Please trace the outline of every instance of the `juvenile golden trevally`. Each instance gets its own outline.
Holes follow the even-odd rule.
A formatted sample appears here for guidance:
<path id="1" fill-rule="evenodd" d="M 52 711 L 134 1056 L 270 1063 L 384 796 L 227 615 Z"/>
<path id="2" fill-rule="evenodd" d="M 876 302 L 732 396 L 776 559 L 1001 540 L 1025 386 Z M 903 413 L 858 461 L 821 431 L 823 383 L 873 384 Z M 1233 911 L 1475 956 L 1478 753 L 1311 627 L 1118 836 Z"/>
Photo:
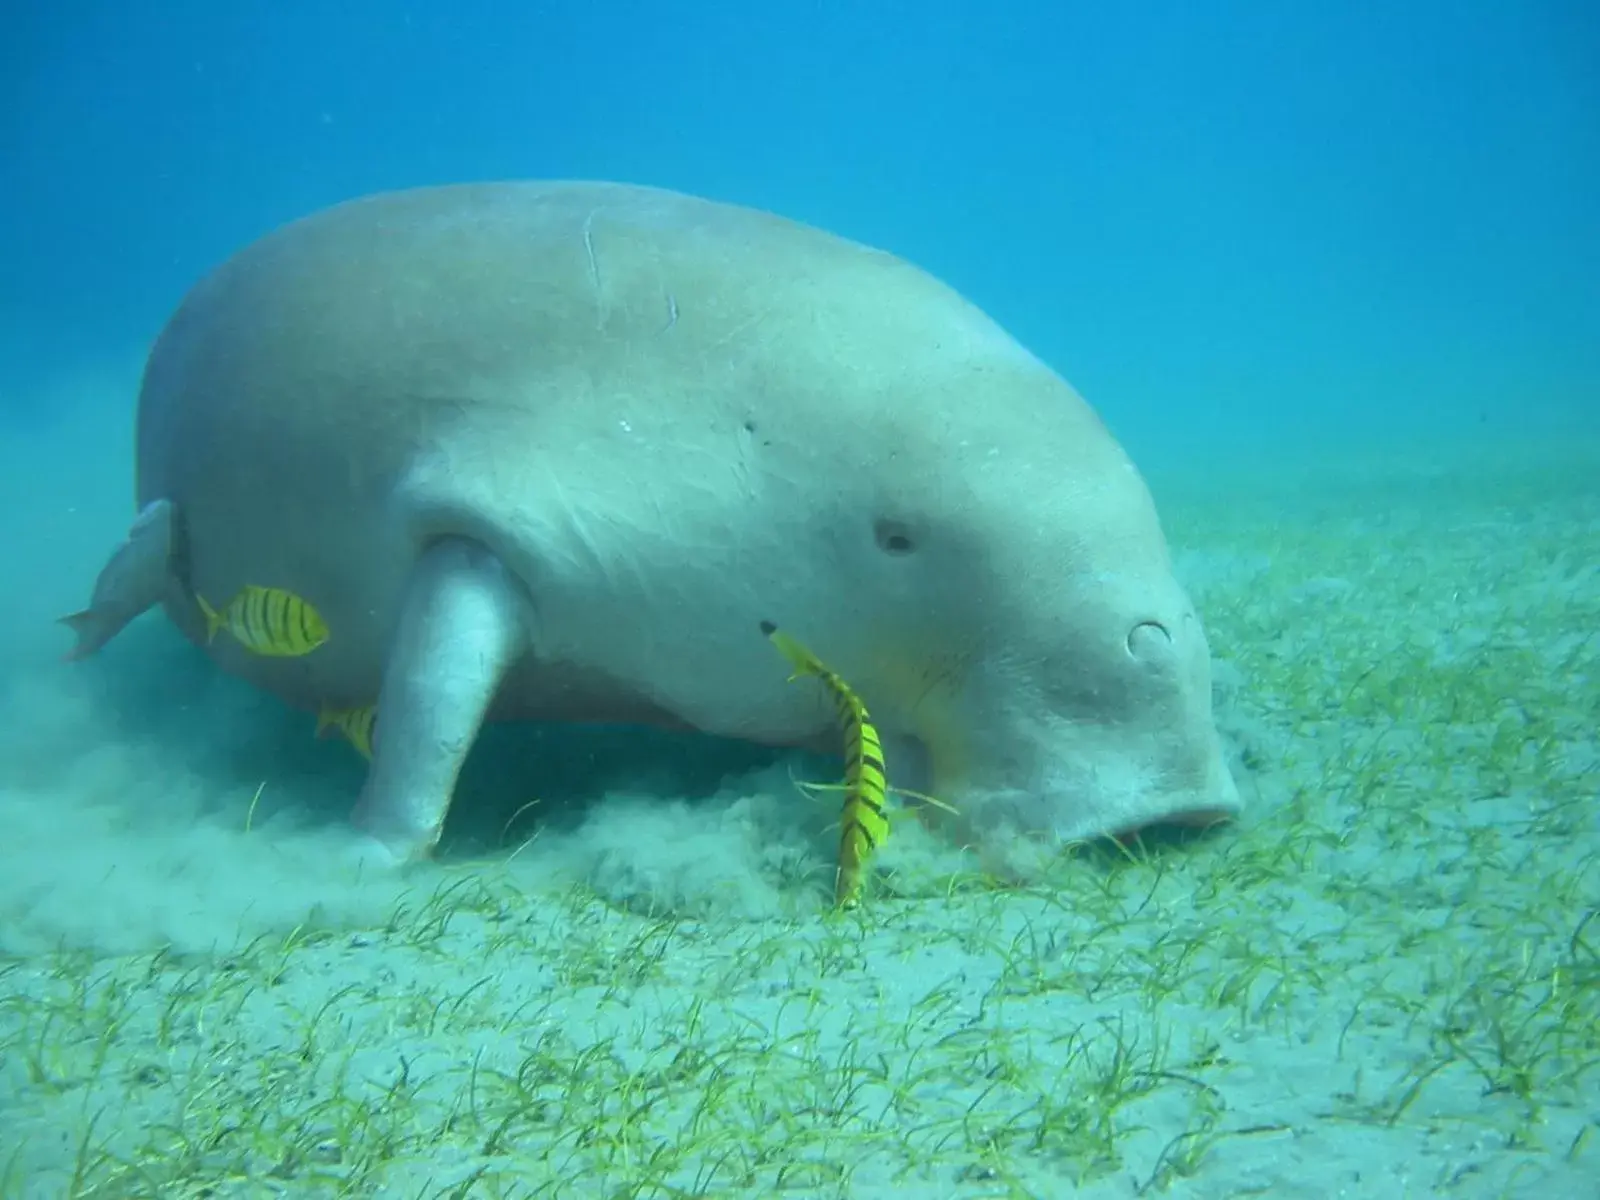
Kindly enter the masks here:
<path id="1" fill-rule="evenodd" d="M 323 737 L 329 729 L 337 729 L 365 759 L 371 761 L 376 711 L 375 704 L 361 707 L 335 710 L 324 707 L 318 714 L 316 737 Z"/>
<path id="2" fill-rule="evenodd" d="M 216 610 L 201 596 L 195 596 L 207 623 L 208 645 L 223 628 L 251 652 L 268 657 L 296 657 L 309 654 L 328 640 L 329 630 L 322 617 L 312 605 L 297 595 L 282 589 L 247 585 L 220 610 Z"/>
<path id="3" fill-rule="evenodd" d="M 862 701 L 844 680 L 798 641 L 779 630 L 771 621 L 762 621 L 761 630 L 796 669 L 795 679 L 805 674 L 819 678 L 829 689 L 844 728 L 846 777 L 835 901 L 840 907 L 851 907 L 858 901 L 866 864 L 873 850 L 887 839 L 889 826 L 886 808 L 886 776 L 879 736 Z"/>

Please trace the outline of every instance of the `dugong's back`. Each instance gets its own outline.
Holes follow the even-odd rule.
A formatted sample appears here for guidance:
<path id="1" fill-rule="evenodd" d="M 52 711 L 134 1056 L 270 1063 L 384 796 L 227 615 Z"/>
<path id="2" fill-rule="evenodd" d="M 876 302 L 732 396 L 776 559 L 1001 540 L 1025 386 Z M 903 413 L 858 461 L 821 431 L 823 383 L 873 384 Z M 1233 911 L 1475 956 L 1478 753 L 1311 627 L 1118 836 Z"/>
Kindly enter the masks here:
<path id="1" fill-rule="evenodd" d="M 866 318 L 889 289 L 895 321 L 913 328 L 927 308 L 950 355 L 965 353 L 950 310 L 970 315 L 970 335 L 988 352 L 1023 355 L 995 326 L 944 286 L 899 259 L 772 215 L 654 189 L 591 183 L 506 183 L 443 187 L 384 194 L 341 205 L 281 228 L 239 253 L 193 289 L 154 347 L 141 391 L 138 428 L 138 502 L 171 501 L 182 515 L 190 590 L 217 606 L 246 584 L 283 587 L 314 597 L 336 636 L 313 659 L 262 661 L 218 644 L 223 663 L 305 706 L 374 691 L 403 582 L 423 543 L 439 532 L 470 532 L 494 543 L 495 532 L 458 526 L 491 508 L 503 526 L 516 518 L 518 492 L 550 465 L 544 450 L 557 447 L 564 466 L 586 454 L 585 480 L 626 489 L 651 456 L 671 452 L 672 429 L 736 422 L 775 390 L 772 364 L 782 363 L 784 412 L 760 415 L 805 424 L 805 386 L 830 399 L 856 348 L 883 356 Z M 396 489 L 428 473 L 451 480 L 453 512 L 402 511 Z M 649 437 L 618 439 L 623 407 L 661 418 Z M 202 633 L 193 603 L 168 608 L 193 637 Z"/>
<path id="2" fill-rule="evenodd" d="M 783 275 L 786 252 L 813 274 L 823 256 L 895 261 L 772 216 L 658 190 L 607 184 L 508 183 L 441 187 L 382 194 L 340 205 L 283 227 L 243 250 L 194 288 L 162 334 L 147 365 L 139 406 L 138 494 L 141 505 L 159 497 L 221 509 L 242 502 L 296 505 L 305 488 L 340 478 L 351 501 L 381 495 L 409 455 L 470 403 L 520 409 L 526 422 L 549 418 L 549 405 L 566 406 L 565 421 L 622 375 L 650 378 L 642 357 L 657 370 L 694 336 L 674 327 L 743 319 L 747 292 L 768 274 Z M 634 368 L 606 349 L 626 346 Z"/>
<path id="3" fill-rule="evenodd" d="M 655 189 L 603 183 L 501 183 L 415 189 L 351 201 L 287 225 L 241 251 L 192 290 L 152 350 L 139 403 L 139 502 L 201 488 L 214 498 L 255 484 L 228 450 L 245 440 L 253 456 L 288 443 L 297 473 L 316 476 L 330 454 L 373 484 L 461 402 L 501 403 L 538 412 L 552 401 L 573 410 L 628 379 L 647 389 L 689 371 L 716 375 L 748 364 L 706 361 L 713 350 L 729 360 L 757 345 L 765 360 L 801 361 L 819 341 L 813 327 L 837 318 L 829 357 L 851 353 L 852 330 L 841 307 L 855 297 L 866 310 L 891 280 L 907 323 L 924 307 L 945 321 L 959 298 L 932 278 L 889 255 L 764 212 Z M 1005 337 L 973 308 L 974 333 L 998 345 Z M 796 338 L 795 308 L 812 313 Z"/>

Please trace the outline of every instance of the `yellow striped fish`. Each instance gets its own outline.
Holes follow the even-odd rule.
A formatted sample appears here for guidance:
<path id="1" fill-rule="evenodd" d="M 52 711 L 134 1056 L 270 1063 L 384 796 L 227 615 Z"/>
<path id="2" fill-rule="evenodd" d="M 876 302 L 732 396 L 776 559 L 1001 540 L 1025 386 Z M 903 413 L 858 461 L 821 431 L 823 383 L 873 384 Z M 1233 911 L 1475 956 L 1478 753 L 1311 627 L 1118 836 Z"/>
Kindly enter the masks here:
<path id="1" fill-rule="evenodd" d="M 852 908 L 859 900 L 865 866 L 873 850 L 887 838 L 889 825 L 886 809 L 886 776 L 879 736 L 862 701 L 848 685 L 809 650 L 769 621 L 761 622 L 762 632 L 797 670 L 790 680 L 806 675 L 817 677 L 828 687 L 844 727 L 846 774 L 835 904 Z"/>
<path id="2" fill-rule="evenodd" d="M 376 711 L 375 704 L 362 707 L 334 710 L 325 707 L 319 711 L 316 732 L 318 738 L 324 737 L 329 729 L 337 729 L 366 760 L 371 761 Z"/>
<path id="3" fill-rule="evenodd" d="M 328 640 L 329 631 L 322 617 L 312 605 L 297 595 L 281 589 L 247 585 L 219 611 L 215 609 L 201 596 L 195 596 L 207 623 L 207 644 L 212 641 L 220 630 L 225 629 L 247 649 L 259 655 L 271 657 L 296 657 L 309 654 Z"/>

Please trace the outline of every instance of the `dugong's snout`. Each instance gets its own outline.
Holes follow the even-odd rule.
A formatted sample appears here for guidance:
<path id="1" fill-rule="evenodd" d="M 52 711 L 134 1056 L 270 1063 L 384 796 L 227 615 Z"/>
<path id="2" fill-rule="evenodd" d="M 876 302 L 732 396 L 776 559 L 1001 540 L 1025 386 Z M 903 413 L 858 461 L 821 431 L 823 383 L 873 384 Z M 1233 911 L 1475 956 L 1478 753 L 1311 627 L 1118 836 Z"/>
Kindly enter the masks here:
<path id="1" fill-rule="evenodd" d="M 960 779 L 932 780 L 956 802 L 975 840 L 992 844 L 1013 834 L 1058 845 L 1123 834 L 1158 825 L 1207 826 L 1231 819 L 1241 807 L 1236 784 L 1227 766 L 1214 720 L 1209 647 L 1199 619 L 1185 597 L 1177 594 L 1159 606 L 1123 606 L 1115 618 L 1106 609 L 1077 622 L 1054 648 L 1030 660 L 1013 659 L 1000 684 L 987 689 L 989 719 L 977 721 L 959 756 L 940 756 L 961 762 Z"/>
<path id="2" fill-rule="evenodd" d="M 1166 602 L 1112 627 L 1114 645 L 1081 647 L 1061 666 L 1065 674 L 1046 693 L 1054 699 L 1045 746 L 1042 786 L 1053 835 L 1066 840 L 1104 834 L 1121 835 L 1157 824 L 1210 825 L 1232 818 L 1240 806 L 1237 788 L 1225 762 L 1214 719 L 1209 646 L 1198 616 L 1186 598 L 1174 589 Z"/>

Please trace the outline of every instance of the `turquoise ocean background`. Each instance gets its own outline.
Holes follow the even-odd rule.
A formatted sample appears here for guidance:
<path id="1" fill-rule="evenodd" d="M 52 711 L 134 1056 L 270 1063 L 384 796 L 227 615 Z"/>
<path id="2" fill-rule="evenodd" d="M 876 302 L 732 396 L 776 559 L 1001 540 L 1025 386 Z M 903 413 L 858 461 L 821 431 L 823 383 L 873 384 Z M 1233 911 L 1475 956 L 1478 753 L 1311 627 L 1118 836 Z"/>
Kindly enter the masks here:
<path id="1" fill-rule="evenodd" d="M 1322 438 L 1473 437 L 1587 425 L 1600 419 L 1600 14 L 1581 2 L 1267 4 L 683 3 L 513 4 L 21 3 L 4 41 L 0 246 L 8 408 L 22 420 L 49 420 L 36 385 L 67 367 L 149 340 L 194 278 L 246 241 L 291 218 L 359 193 L 455 179 L 582 176 L 647 182 L 772 209 L 896 251 L 955 283 L 1075 382 L 1141 458 L 1251 445 L 1277 452 Z"/>

